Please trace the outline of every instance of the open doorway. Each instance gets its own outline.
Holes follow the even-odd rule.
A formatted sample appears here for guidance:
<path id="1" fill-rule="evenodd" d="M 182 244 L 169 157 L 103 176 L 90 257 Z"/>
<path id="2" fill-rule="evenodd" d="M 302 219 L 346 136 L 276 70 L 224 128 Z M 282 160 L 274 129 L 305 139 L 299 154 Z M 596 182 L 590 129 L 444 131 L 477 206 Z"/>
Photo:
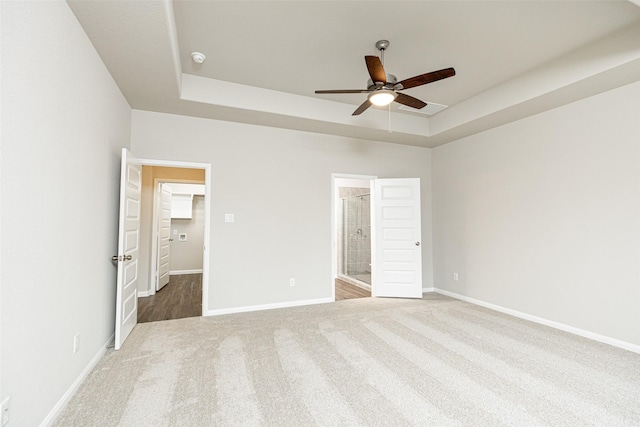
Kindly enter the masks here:
<path id="1" fill-rule="evenodd" d="M 332 276 L 331 291 L 335 301 L 343 298 L 336 286 L 343 282 L 369 292 L 374 297 L 422 298 L 422 282 L 421 211 L 420 178 L 395 178 L 379 179 L 374 176 L 365 176 L 341 174 L 332 174 Z M 347 295 L 347 299 L 369 296 L 355 291 L 353 295 Z M 350 217 L 350 210 L 356 215 Z"/>
<path id="2" fill-rule="evenodd" d="M 206 169 L 194 164 L 182 164 L 178 167 L 143 162 L 142 171 L 141 260 L 138 306 L 138 323 L 201 316 L 203 312 L 206 256 L 205 243 L 208 226 L 208 207 L 206 185 Z"/>
<path id="3" fill-rule="evenodd" d="M 334 295 L 335 300 L 371 297 L 372 262 L 371 217 L 371 191 L 370 183 L 374 176 L 342 175 L 334 175 L 333 179 L 334 209 L 334 225 L 333 229 L 334 251 L 334 273 L 333 277 Z"/>

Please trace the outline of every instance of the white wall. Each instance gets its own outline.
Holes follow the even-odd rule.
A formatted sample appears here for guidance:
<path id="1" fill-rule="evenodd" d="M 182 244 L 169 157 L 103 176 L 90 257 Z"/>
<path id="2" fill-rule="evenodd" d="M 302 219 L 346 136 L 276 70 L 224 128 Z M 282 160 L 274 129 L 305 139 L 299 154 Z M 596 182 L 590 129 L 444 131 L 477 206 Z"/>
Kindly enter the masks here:
<path id="1" fill-rule="evenodd" d="M 433 149 L 433 207 L 435 287 L 636 345 L 640 343 L 640 82 L 639 82 Z M 453 272 L 459 272 L 459 281 L 452 281 Z"/>
<path id="2" fill-rule="evenodd" d="M 129 143 L 131 111 L 66 2 L 3 2 L 2 7 L 2 156 L 1 171 L 2 193 L 1 221 L 2 233 L 1 309 L 2 371 L 1 399 L 11 395 L 11 426 L 36 426 L 43 422 L 114 333 L 115 268 L 110 259 L 117 251 L 116 243 L 120 150 Z M 73 335 L 80 333 L 80 352 L 72 354 Z"/>
<path id="3" fill-rule="evenodd" d="M 330 298 L 332 286 L 331 233 L 331 173 L 346 173 L 387 177 L 418 177 L 422 180 L 423 242 L 423 283 L 425 287 L 432 287 L 430 149 L 356 140 L 347 138 L 134 110 L 132 117 L 132 152 L 140 158 L 202 162 L 212 163 L 210 281 L 208 306 L 210 310 L 242 307 L 264 304 L 326 298 Z M 235 213 L 235 223 L 224 223 L 224 213 Z M 290 277 L 296 277 L 296 287 L 289 287 Z"/>

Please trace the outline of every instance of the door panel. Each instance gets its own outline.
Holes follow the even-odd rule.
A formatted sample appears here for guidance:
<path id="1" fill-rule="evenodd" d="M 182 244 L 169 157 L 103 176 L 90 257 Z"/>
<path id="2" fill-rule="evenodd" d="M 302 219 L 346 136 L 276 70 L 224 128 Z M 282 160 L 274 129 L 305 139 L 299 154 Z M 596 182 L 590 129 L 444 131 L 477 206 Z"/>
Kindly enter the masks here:
<path id="1" fill-rule="evenodd" d="M 381 297 L 391 297 L 422 298 L 422 274 L 420 188 L 420 179 L 377 179 L 372 182 L 374 198 L 372 229 L 375 248 L 373 252 L 373 273 L 372 296 Z"/>
<path id="2" fill-rule="evenodd" d="M 158 270 L 158 275 L 157 290 L 159 290 L 169 282 L 170 276 L 170 253 L 171 231 L 171 209 L 172 189 L 170 185 L 163 183 L 160 186 L 160 207 L 158 237 L 158 258 L 157 262 Z"/>
<path id="3" fill-rule="evenodd" d="M 119 349 L 137 322 L 137 294 L 140 223 L 141 181 L 141 167 L 139 162 L 124 148 L 122 154 L 118 247 L 118 255 L 114 258 L 118 261 L 117 274 L 115 345 L 115 350 Z"/>

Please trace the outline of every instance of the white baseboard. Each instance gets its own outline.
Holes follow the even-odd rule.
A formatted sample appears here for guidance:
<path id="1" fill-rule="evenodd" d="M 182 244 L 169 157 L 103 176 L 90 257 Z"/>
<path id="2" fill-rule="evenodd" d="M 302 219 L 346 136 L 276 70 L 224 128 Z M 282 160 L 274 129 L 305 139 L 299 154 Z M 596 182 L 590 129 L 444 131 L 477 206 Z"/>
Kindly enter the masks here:
<path id="1" fill-rule="evenodd" d="M 150 292 L 147 290 L 145 291 L 138 291 L 137 293 L 137 297 L 146 297 L 150 296 Z"/>
<path id="2" fill-rule="evenodd" d="M 435 292 L 435 288 L 434 287 L 431 287 L 427 288 L 422 288 L 422 292 L 424 293 L 431 292 Z"/>
<path id="3" fill-rule="evenodd" d="M 335 302 L 333 298 L 321 298 L 319 299 L 303 300 L 278 303 L 265 304 L 233 308 L 208 310 L 204 316 L 212 316 L 237 313 L 275 309 L 310 305 Z"/>
<path id="4" fill-rule="evenodd" d="M 640 353 L 640 345 L 638 345 L 599 334 L 561 323 L 514 310 L 497 305 L 472 298 L 441 289 L 434 288 L 434 292 L 442 294 L 457 299 L 481 306 L 516 317 L 577 335 L 586 338 L 637 353 Z"/>
<path id="5" fill-rule="evenodd" d="M 80 386 L 92 370 L 101 359 L 109 346 L 114 341 L 114 334 L 112 334 L 106 342 L 101 347 L 95 355 L 61 398 L 52 409 L 44 420 L 41 422 L 40 427 L 48 427 L 52 425 L 77 391 Z"/>
<path id="6" fill-rule="evenodd" d="M 178 275 L 195 274 L 199 274 L 203 273 L 203 269 L 195 269 L 191 270 L 177 270 L 171 271 L 170 270 L 169 275 Z"/>

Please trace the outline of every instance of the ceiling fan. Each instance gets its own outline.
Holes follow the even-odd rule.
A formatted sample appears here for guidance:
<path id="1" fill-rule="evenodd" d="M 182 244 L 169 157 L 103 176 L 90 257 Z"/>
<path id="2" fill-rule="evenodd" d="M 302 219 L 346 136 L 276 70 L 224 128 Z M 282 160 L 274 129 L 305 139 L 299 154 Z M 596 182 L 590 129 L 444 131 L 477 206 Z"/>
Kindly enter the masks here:
<path id="1" fill-rule="evenodd" d="M 365 56 L 366 65 L 371 79 L 368 80 L 367 89 L 323 90 L 316 90 L 315 94 L 337 94 L 368 93 L 367 100 L 356 109 L 352 114 L 353 116 L 361 114 L 372 105 L 384 106 L 389 104 L 394 101 L 407 106 L 417 109 L 423 108 L 428 104 L 416 98 L 400 92 L 399 91 L 423 85 L 454 76 L 456 71 L 452 68 L 448 68 L 419 75 L 398 82 L 396 76 L 386 73 L 383 66 L 384 52 L 388 47 L 390 42 L 386 40 L 381 40 L 376 43 L 376 47 L 381 53 L 381 58 L 377 56 Z"/>

